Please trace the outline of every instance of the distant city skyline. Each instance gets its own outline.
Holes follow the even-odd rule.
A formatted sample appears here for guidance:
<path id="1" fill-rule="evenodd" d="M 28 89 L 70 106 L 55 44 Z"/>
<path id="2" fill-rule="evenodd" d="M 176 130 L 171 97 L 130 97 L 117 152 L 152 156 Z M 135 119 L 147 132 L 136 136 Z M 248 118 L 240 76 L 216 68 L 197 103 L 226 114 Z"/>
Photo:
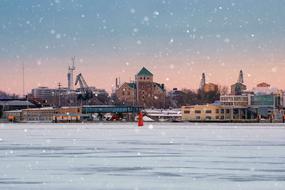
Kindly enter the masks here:
<path id="1" fill-rule="evenodd" d="M 133 80 L 136 73 L 144 66 L 154 74 L 155 81 L 165 84 L 167 89 L 178 88 L 198 89 L 202 73 L 206 72 L 206 81 L 228 86 L 237 81 L 240 69 L 244 71 L 245 83 L 250 89 L 260 82 L 266 82 L 278 88 L 285 89 L 284 79 L 285 63 L 285 14 L 284 9 L 285 1 L 279 0 L 247 0 L 243 1 L 229 0 L 198 1 L 194 0 L 155 0 L 151 1 L 129 0 L 88 0 L 84 1 L 74 0 L 53 0 L 48 1 L 32 0 L 1 0 L 0 5 L 0 90 L 21 95 L 22 91 L 22 64 L 25 64 L 25 93 L 39 86 L 57 87 L 58 82 L 67 87 L 67 70 L 71 62 L 71 57 L 76 55 L 76 67 L 75 74 L 83 73 L 88 85 L 103 88 L 110 92 L 116 77 L 120 77 L 121 82 Z"/>

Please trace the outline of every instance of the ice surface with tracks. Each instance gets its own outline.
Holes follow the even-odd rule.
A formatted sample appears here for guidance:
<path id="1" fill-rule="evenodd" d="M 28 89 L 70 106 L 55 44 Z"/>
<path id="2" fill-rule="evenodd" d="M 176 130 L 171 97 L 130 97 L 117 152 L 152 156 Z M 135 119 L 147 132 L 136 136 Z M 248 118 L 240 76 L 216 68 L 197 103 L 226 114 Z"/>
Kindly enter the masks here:
<path id="1" fill-rule="evenodd" d="M 206 190 L 266 190 L 285 189 L 285 125 L 281 124 L 209 124 L 177 123 L 145 123 L 144 127 L 138 128 L 135 123 L 100 123 L 96 124 L 0 124 L 0 189 L 110 189 L 114 190 L 127 189 L 135 190 L 152 189 L 183 189 Z"/>

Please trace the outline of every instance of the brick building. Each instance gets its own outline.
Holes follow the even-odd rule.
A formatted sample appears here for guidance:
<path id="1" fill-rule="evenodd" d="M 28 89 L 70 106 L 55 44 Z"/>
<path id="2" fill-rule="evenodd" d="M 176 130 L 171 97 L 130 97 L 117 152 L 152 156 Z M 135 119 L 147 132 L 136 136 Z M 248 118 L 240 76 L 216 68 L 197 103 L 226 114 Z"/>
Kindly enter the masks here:
<path id="1" fill-rule="evenodd" d="M 132 105 L 136 105 L 141 106 L 147 108 L 155 107 L 156 108 L 161 108 L 165 106 L 165 101 L 166 93 L 165 89 L 164 84 L 160 84 L 155 82 L 153 82 L 153 74 L 148 70 L 144 67 L 135 75 L 135 82 L 125 83 L 118 88 L 115 93 L 119 100 L 122 104 Z"/>

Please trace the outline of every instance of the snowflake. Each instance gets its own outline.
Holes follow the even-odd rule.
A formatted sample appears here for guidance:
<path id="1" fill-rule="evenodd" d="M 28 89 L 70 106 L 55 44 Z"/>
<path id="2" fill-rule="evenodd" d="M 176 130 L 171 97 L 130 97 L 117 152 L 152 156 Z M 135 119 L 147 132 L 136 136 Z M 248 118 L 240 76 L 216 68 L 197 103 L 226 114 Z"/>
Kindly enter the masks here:
<path id="1" fill-rule="evenodd" d="M 56 39 L 60 39 L 61 38 L 61 34 L 57 33 L 59 34 L 56 34 Z"/>
<path id="2" fill-rule="evenodd" d="M 153 14 L 154 16 L 158 16 L 160 13 L 158 11 L 154 11 Z"/>
<path id="3" fill-rule="evenodd" d="M 50 31 L 51 34 L 55 34 L 55 30 L 53 29 L 51 30 Z"/>
<path id="4" fill-rule="evenodd" d="M 133 7 L 131 10 L 130 8 L 130 13 L 134 14 L 136 11 Z"/>
<path id="5" fill-rule="evenodd" d="M 149 20 L 149 17 L 146 16 L 142 19 L 146 22 L 150 21 Z"/>
<path id="6" fill-rule="evenodd" d="M 224 41 L 226 43 L 230 43 L 230 39 L 229 38 L 225 38 Z"/>

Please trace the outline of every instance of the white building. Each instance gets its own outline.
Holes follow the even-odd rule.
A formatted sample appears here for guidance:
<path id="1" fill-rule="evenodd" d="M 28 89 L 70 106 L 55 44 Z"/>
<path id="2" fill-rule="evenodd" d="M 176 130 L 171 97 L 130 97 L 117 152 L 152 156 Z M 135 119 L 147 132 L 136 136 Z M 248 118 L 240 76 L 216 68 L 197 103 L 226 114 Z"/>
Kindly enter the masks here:
<path id="1" fill-rule="evenodd" d="M 50 98 L 51 97 L 52 97 L 55 92 L 55 90 L 53 89 L 51 89 L 47 87 L 37 87 L 39 88 L 32 89 L 32 96 L 37 99 L 45 100 Z"/>

